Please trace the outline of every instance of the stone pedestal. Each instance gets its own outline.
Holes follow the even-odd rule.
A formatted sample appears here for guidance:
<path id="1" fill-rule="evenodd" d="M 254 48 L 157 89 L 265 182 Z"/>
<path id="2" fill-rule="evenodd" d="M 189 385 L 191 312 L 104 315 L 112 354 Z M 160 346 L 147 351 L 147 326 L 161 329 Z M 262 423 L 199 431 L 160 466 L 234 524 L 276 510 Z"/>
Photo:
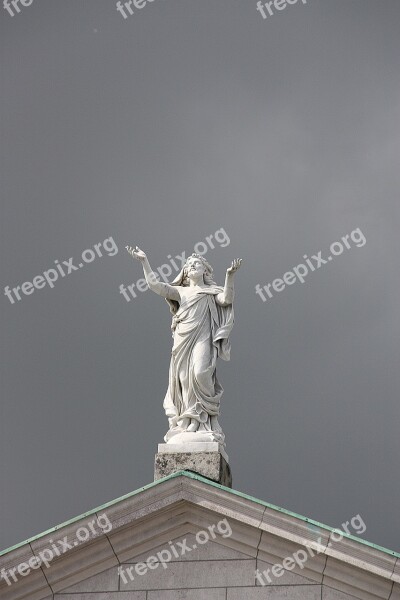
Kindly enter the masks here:
<path id="1" fill-rule="evenodd" d="M 222 445 L 216 442 L 193 442 L 195 443 L 175 444 L 170 443 L 158 445 L 158 452 L 155 457 L 155 462 L 154 479 L 155 481 L 178 471 L 184 470 L 191 471 L 227 487 L 232 487 L 232 477 L 229 463 L 229 459 Z"/>

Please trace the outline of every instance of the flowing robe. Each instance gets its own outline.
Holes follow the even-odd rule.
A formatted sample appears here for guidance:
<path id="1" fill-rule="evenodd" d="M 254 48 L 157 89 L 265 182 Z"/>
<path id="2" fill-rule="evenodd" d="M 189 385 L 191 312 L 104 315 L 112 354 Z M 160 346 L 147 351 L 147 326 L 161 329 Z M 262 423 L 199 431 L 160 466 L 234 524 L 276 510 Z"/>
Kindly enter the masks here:
<path id="1" fill-rule="evenodd" d="M 169 372 L 169 385 L 164 401 L 164 408 L 170 424 L 170 429 L 165 437 L 167 442 L 175 435 L 184 431 L 190 422 L 181 419 L 193 419 L 199 422 L 198 432 L 212 432 L 216 441 L 224 442 L 224 437 L 217 418 L 220 412 L 220 401 L 223 391 L 216 374 L 216 362 L 218 357 L 226 361 L 230 359 L 230 344 L 229 335 L 233 326 L 234 316 L 232 304 L 224 307 L 216 302 L 216 295 L 222 292 L 224 288 L 214 285 L 204 288 L 179 286 L 180 302 L 172 323 L 173 335 L 174 340 Z"/>

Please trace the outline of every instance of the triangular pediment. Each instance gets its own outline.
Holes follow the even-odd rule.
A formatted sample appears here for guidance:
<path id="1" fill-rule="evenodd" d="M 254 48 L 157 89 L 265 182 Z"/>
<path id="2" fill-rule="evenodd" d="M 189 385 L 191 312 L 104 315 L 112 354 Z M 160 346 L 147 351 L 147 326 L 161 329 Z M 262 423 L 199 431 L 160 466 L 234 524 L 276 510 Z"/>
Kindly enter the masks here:
<path id="1" fill-rule="evenodd" d="M 0 578 L 0 597 L 4 600 L 42 600 L 50 597 L 59 600 L 170 600 L 178 598 L 220 600 L 275 598 L 342 600 L 354 598 L 400 600 L 400 557 L 395 553 L 379 548 L 348 535 L 338 541 L 331 528 L 214 483 L 190 472 L 181 472 L 154 483 L 86 514 L 0 554 L 0 567 L 8 576 L 11 585 Z M 47 564 L 37 565 L 38 557 L 49 557 L 51 551 L 54 557 Z M 33 565 L 23 577 L 19 571 L 21 564 Z M 189 590 L 185 596 L 181 590 Z"/>

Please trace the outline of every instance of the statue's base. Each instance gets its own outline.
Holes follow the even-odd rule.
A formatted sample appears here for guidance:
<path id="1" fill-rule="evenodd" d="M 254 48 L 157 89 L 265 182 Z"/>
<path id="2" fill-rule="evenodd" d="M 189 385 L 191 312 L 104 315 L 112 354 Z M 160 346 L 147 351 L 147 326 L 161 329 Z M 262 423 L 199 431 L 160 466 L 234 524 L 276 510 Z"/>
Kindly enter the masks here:
<path id="1" fill-rule="evenodd" d="M 182 444 L 173 444 L 171 443 L 158 445 L 158 452 L 155 457 L 154 481 L 172 474 L 178 471 L 185 470 L 191 471 L 227 487 L 232 487 L 232 477 L 227 455 L 222 445 L 216 442 L 194 442 Z"/>
<path id="2" fill-rule="evenodd" d="M 212 431 L 199 431 L 191 432 L 179 430 L 181 429 L 176 427 L 177 431 L 173 430 L 169 430 L 165 438 L 163 439 L 167 439 L 167 444 L 180 445 L 190 443 L 192 448 L 192 443 L 201 443 L 201 444 L 213 442 L 219 444 L 222 449 L 223 447 L 223 442 L 221 441 L 221 437 L 224 438 L 223 434 L 217 434 Z M 227 462 L 229 460 L 226 458 Z"/>

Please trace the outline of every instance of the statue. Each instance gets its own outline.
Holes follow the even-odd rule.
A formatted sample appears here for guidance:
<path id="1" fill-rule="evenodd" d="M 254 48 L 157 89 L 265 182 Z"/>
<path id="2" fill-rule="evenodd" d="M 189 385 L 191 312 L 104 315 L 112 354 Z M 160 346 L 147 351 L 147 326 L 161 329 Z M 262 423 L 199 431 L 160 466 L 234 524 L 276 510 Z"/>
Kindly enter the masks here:
<path id="1" fill-rule="evenodd" d="M 163 406 L 169 422 L 169 430 L 164 438 L 165 442 L 177 444 L 189 442 L 218 442 L 224 445 L 225 437 L 218 422 L 220 411 L 220 401 L 223 391 L 216 374 L 216 363 L 218 357 L 226 361 L 230 359 L 230 342 L 229 337 L 234 321 L 233 303 L 234 295 L 234 275 L 241 265 L 242 259 L 235 259 L 227 270 L 224 287 L 217 286 L 213 279 L 213 268 L 199 253 L 189 256 L 183 268 L 174 281 L 169 284 L 158 281 L 158 276 L 152 270 L 145 253 L 137 247 L 127 247 L 128 252 L 142 263 L 145 278 L 150 289 L 167 300 L 173 315 L 171 328 L 173 337 L 173 345 L 169 371 L 169 382 Z"/>

